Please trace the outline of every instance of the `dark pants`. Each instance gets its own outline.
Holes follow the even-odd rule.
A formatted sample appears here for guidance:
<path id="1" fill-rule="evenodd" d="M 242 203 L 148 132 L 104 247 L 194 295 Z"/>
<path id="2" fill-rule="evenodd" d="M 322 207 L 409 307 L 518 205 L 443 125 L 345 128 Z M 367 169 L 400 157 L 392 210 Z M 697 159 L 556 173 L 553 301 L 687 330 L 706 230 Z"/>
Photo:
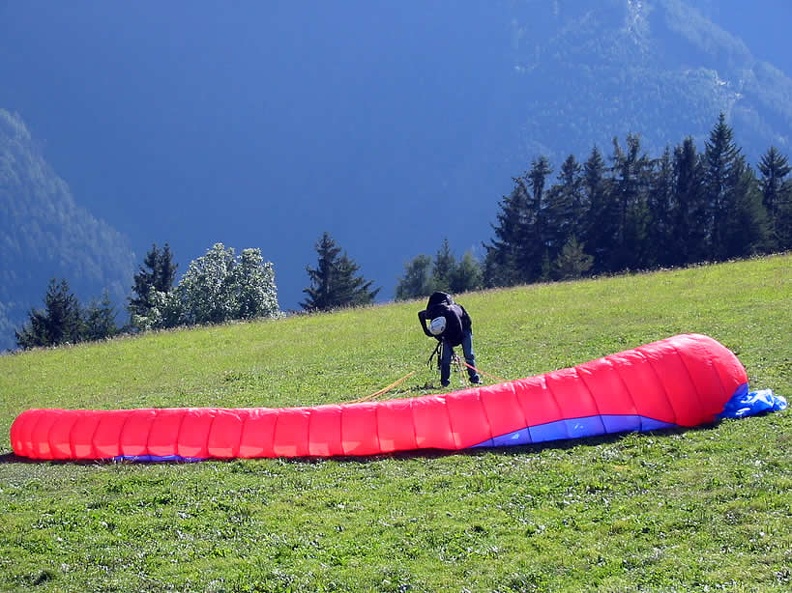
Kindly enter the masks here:
<path id="1" fill-rule="evenodd" d="M 463 336 L 461 345 L 462 347 L 464 359 L 467 364 L 467 370 L 471 383 L 477 383 L 481 380 L 475 369 L 475 357 L 472 342 L 472 330 L 463 331 Z M 453 348 L 449 345 L 447 341 L 443 340 L 442 347 L 442 353 L 440 363 L 441 385 L 444 387 L 449 385 L 450 381 L 450 367 L 453 354 Z"/>

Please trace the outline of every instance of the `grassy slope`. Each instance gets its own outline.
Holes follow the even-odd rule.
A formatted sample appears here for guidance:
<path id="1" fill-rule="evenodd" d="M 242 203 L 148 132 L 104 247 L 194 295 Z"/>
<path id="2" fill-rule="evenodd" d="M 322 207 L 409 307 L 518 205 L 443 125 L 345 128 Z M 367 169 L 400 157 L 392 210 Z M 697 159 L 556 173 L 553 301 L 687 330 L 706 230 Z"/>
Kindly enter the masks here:
<path id="1" fill-rule="evenodd" d="M 399 456 L 364 460 L 299 461 L 263 460 L 166 465 L 24 463 L 6 454 L 0 463 L 0 591 L 54 591 L 361 591 L 556 591 L 787 590 L 792 580 L 792 528 L 789 493 L 792 486 L 792 415 L 788 412 L 726 423 L 713 428 L 454 455 Z M 346 401 L 374 392 L 410 372 L 417 372 L 390 396 L 425 394 L 438 377 L 425 363 L 433 345 L 419 332 L 415 302 L 321 315 L 176 332 L 0 357 L 0 454 L 9 453 L 8 430 L 15 415 L 28 407 L 287 406 Z M 748 371 L 752 386 L 792 396 L 792 255 L 684 270 L 469 294 L 459 299 L 473 315 L 478 365 L 491 378 L 517 378 L 571 365 L 681 332 L 708 333 L 736 352 Z"/>

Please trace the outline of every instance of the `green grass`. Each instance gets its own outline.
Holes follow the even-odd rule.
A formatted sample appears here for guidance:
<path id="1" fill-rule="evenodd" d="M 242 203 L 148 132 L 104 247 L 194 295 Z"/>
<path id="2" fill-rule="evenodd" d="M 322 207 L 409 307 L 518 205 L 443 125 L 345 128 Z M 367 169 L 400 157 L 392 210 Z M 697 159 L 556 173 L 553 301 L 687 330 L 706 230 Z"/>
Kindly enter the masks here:
<path id="1" fill-rule="evenodd" d="M 426 364 L 433 343 L 420 332 L 416 314 L 423 303 L 413 302 L 272 321 L 164 333 L 0 357 L 0 591 L 239 591 L 450 591 L 454 592 L 581 591 L 788 591 L 792 583 L 792 412 L 724 422 L 712 427 L 445 455 L 403 455 L 354 460 L 244 460 L 188 464 L 38 463 L 12 457 L 7 432 L 15 415 L 30 407 L 290 406 L 349 401 L 370 394 L 414 371 L 414 375 L 385 397 L 405 397 L 434 392 L 438 374 Z M 792 394 L 792 255 L 690 269 L 475 293 L 458 297 L 473 316 L 478 365 L 489 382 L 538 374 L 684 332 L 709 334 L 736 352 L 746 368 L 753 388 L 770 388 L 789 399 Z"/>

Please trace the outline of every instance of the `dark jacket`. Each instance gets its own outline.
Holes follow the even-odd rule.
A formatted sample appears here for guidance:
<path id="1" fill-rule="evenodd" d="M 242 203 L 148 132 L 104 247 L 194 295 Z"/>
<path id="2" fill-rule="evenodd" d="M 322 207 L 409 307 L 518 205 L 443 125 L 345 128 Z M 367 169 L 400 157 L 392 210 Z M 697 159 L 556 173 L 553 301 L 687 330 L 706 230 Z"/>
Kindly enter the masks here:
<path id="1" fill-rule="evenodd" d="M 426 335 L 444 341 L 451 347 L 461 345 L 464 332 L 472 330 L 472 321 L 466 310 L 460 305 L 452 301 L 449 296 L 450 303 L 447 301 L 431 304 L 424 310 L 418 313 L 419 319 L 423 330 Z M 446 328 L 444 332 L 437 336 L 433 335 L 428 329 L 427 322 L 432 322 L 430 320 L 443 316 L 446 320 Z"/>

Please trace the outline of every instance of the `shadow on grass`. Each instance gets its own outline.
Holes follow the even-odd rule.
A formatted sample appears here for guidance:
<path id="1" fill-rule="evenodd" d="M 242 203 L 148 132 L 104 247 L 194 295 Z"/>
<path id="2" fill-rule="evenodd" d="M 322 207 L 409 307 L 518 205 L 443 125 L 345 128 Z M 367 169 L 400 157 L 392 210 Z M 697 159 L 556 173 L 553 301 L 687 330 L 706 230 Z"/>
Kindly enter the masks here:
<path id="1" fill-rule="evenodd" d="M 8 453 L 0 455 L 0 464 L 15 463 L 32 463 L 36 461 L 15 455 L 14 453 Z"/>

